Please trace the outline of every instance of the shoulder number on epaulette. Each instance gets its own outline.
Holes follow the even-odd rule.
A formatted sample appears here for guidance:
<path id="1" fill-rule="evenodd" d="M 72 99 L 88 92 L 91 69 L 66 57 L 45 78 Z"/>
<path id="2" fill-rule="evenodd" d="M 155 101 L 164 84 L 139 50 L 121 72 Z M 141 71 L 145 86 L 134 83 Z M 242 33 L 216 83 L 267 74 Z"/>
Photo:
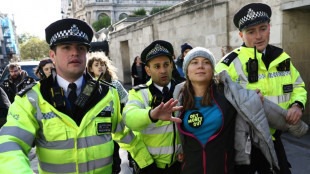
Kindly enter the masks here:
<path id="1" fill-rule="evenodd" d="M 231 62 L 239 55 L 235 52 L 231 52 L 230 54 L 225 57 L 221 63 L 226 64 L 224 65 L 230 66 Z"/>
<path id="2" fill-rule="evenodd" d="M 38 82 L 33 82 L 25 88 L 18 92 L 17 95 L 21 97 L 26 94 L 26 93 L 32 89 L 32 87 L 36 85 L 37 83 Z"/>
<path id="3" fill-rule="evenodd" d="M 145 84 L 141 84 L 136 86 L 135 86 L 132 88 L 136 91 L 139 91 L 140 89 L 144 89 L 149 87 Z"/>

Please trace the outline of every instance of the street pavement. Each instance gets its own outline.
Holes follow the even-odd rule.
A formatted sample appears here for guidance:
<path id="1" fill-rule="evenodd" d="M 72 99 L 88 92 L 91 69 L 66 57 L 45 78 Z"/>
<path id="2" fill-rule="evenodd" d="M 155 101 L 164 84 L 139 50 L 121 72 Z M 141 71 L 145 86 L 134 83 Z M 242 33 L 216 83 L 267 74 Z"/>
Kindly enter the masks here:
<path id="1" fill-rule="evenodd" d="M 298 139 L 287 133 L 282 134 L 282 141 L 284 145 L 288 159 L 292 167 L 291 169 L 292 173 L 293 174 L 310 174 L 310 131 L 308 131 L 308 133 L 304 136 L 303 137 Z"/>

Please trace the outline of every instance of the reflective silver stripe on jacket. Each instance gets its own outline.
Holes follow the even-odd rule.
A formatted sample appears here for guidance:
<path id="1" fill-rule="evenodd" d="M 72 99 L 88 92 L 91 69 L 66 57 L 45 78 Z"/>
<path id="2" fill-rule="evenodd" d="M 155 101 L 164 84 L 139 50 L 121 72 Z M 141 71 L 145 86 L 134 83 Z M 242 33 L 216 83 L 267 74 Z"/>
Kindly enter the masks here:
<path id="1" fill-rule="evenodd" d="M 294 88 L 296 87 L 300 87 L 298 85 L 302 84 L 303 83 L 304 83 L 303 79 L 299 76 L 296 80 L 294 84 Z"/>
<path id="2" fill-rule="evenodd" d="M 149 107 L 149 99 L 148 90 L 146 89 L 141 89 L 140 91 L 142 96 L 143 102 L 142 104 L 139 100 L 128 100 L 128 103 L 127 101 L 126 105 L 130 105 L 131 104 L 136 105 L 142 109 L 147 109 L 145 108 Z M 126 119 L 126 115 L 129 110 L 131 110 L 132 107 L 127 108 L 125 111 L 124 111 L 122 115 L 123 117 L 123 121 L 127 120 Z"/>
<path id="3" fill-rule="evenodd" d="M 34 140 L 35 136 L 31 133 L 23 129 L 16 126 L 5 126 L 7 127 L 3 127 L 0 133 L 0 135 L 8 135 L 13 136 L 23 141 L 30 146 L 32 146 L 32 144 Z"/>
<path id="4" fill-rule="evenodd" d="M 169 154 L 173 154 L 174 152 L 173 150 L 175 149 L 171 146 L 167 146 L 169 147 L 147 147 L 149 152 L 153 155 Z M 176 149 L 178 149 L 182 146 L 180 144 L 176 144 Z"/>
<path id="5" fill-rule="evenodd" d="M 145 108 L 144 104 L 137 100 L 130 100 L 125 104 L 128 105 L 136 105 L 143 109 L 145 109 Z"/>
<path id="6" fill-rule="evenodd" d="M 104 135 L 96 136 L 98 135 L 88 137 L 78 138 L 77 141 L 77 149 L 86 148 L 99 145 L 104 144 L 112 140 L 111 134 L 102 134 Z M 37 145 L 44 148 L 51 149 L 59 149 L 63 150 L 67 149 L 71 149 L 75 148 L 75 143 L 74 138 L 70 138 L 70 139 L 58 141 L 46 141 L 41 139 L 37 139 L 36 144 Z"/>
<path id="7" fill-rule="evenodd" d="M 87 148 L 93 146 L 104 144 L 112 140 L 111 134 L 104 134 L 99 136 L 97 135 L 88 137 L 80 138 L 77 139 L 77 148 L 79 149 L 83 148 Z"/>
<path id="8" fill-rule="evenodd" d="M 2 153 L 6 152 L 19 150 L 23 151 L 23 152 L 27 157 L 27 154 L 25 152 L 17 142 L 7 142 L 0 144 L 0 153 Z"/>
<path id="9" fill-rule="evenodd" d="M 291 97 L 291 93 L 287 93 L 279 96 L 264 96 L 264 97 L 273 102 L 277 104 L 287 102 L 289 101 Z"/>
<path id="10" fill-rule="evenodd" d="M 173 124 L 166 125 L 158 127 L 156 127 L 155 123 L 148 125 L 148 127 L 147 127 L 143 130 L 140 132 L 143 134 L 149 135 L 154 134 L 162 134 L 172 132 L 174 132 L 173 128 Z"/>
<path id="11" fill-rule="evenodd" d="M 84 163 L 80 163 L 79 166 L 79 173 L 89 172 L 90 171 L 100 168 L 104 167 L 112 163 L 113 159 L 113 156 L 109 156 L 109 157 L 99 159 L 90 161 Z"/>
<path id="12" fill-rule="evenodd" d="M 113 108 L 114 103 L 112 99 L 110 102 L 111 114 L 115 113 L 114 112 L 114 106 Z"/>
<path id="13" fill-rule="evenodd" d="M 76 163 L 58 164 L 54 164 L 43 162 L 39 160 L 40 167 L 43 171 L 53 173 L 72 173 L 77 172 L 76 169 Z M 114 156 L 110 156 L 108 157 L 99 159 L 78 164 L 79 168 L 79 173 L 83 173 L 87 172 L 104 167 L 112 163 L 113 157 Z"/>
<path id="14" fill-rule="evenodd" d="M 149 106 L 149 97 L 148 88 L 144 88 L 146 89 L 142 89 L 140 90 L 141 92 L 144 104 L 144 108 L 150 107 Z"/>
<path id="15" fill-rule="evenodd" d="M 37 101 L 38 101 L 38 96 L 36 92 L 32 89 L 28 92 L 27 93 L 27 97 L 30 102 L 37 111 L 37 114 L 36 112 L 35 116 L 38 121 L 42 121 L 41 120 L 43 117 L 43 115 L 41 111 Z"/>
<path id="16" fill-rule="evenodd" d="M 130 144 L 131 142 L 134 138 L 134 133 L 133 135 L 132 131 L 130 131 L 129 134 L 122 138 L 120 141 L 122 143 Z M 120 132 L 121 132 L 125 129 L 125 125 L 123 121 L 124 120 L 120 120 L 122 121 L 117 124 L 117 129 L 116 127 L 115 133 Z M 117 141 L 118 143 L 118 140 L 114 140 Z"/>
<path id="17" fill-rule="evenodd" d="M 130 144 L 134 138 L 134 135 L 132 131 L 130 131 L 128 135 L 127 135 L 121 139 L 121 143 Z"/>
<path id="18" fill-rule="evenodd" d="M 115 131 L 116 132 L 122 132 L 123 130 L 124 128 L 125 130 L 125 125 L 123 121 L 122 121 L 118 123 L 116 128 Z"/>
<path id="19" fill-rule="evenodd" d="M 53 173 L 72 173 L 76 172 L 76 163 L 59 164 L 54 164 L 43 162 L 38 159 L 39 164 L 41 169 L 46 172 Z"/>
<path id="20" fill-rule="evenodd" d="M 71 138 L 66 140 L 52 141 L 46 141 L 42 139 L 36 139 L 36 145 L 47 149 L 57 149 L 62 150 L 69 149 L 73 149 L 75 146 L 74 138 Z"/>
<path id="21" fill-rule="evenodd" d="M 246 88 L 248 81 L 248 80 L 244 72 L 243 71 L 242 64 L 239 58 L 237 58 L 233 60 L 234 66 L 238 76 L 238 82 L 240 82 L 240 85 L 244 88 Z"/>

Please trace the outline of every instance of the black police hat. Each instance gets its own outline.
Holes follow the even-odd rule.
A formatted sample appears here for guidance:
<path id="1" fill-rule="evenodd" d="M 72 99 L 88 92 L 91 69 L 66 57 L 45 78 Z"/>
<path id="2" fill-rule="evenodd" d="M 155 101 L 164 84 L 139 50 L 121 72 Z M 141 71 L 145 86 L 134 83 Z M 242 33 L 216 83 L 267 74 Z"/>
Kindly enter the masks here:
<path id="1" fill-rule="evenodd" d="M 160 56 L 168 56 L 171 60 L 172 58 L 172 54 L 173 56 L 174 52 L 172 44 L 166 41 L 161 40 L 157 40 L 153 42 L 150 45 L 145 48 L 141 54 L 141 61 L 145 63 L 145 64 L 153 58 Z"/>
<path id="2" fill-rule="evenodd" d="M 270 18 L 272 13 L 271 10 L 270 6 L 266 5 L 268 4 L 258 3 L 251 3 L 247 5 L 246 5 L 239 10 L 234 16 L 234 18 L 233 20 L 236 27 L 239 28 L 240 31 L 254 25 L 265 22 L 270 22 Z"/>
<path id="3" fill-rule="evenodd" d="M 46 41 L 50 46 L 51 47 L 55 45 L 67 43 L 71 43 L 73 42 L 80 43 L 84 44 L 89 47 L 91 41 L 93 36 L 93 31 L 91 27 L 85 22 L 77 19 L 67 18 L 66 19 L 62 19 L 55 22 L 49 25 L 45 30 L 46 37 Z"/>

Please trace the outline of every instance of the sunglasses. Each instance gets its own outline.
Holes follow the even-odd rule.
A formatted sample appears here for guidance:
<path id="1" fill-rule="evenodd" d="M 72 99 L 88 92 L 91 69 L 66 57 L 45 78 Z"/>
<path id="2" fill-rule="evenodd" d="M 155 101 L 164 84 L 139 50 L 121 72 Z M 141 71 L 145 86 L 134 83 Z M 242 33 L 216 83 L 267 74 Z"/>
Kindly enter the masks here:
<path id="1" fill-rule="evenodd" d="M 39 64 L 39 66 L 43 67 L 44 66 L 48 63 L 53 63 L 52 59 L 47 59 L 45 60 L 41 60 Z"/>

